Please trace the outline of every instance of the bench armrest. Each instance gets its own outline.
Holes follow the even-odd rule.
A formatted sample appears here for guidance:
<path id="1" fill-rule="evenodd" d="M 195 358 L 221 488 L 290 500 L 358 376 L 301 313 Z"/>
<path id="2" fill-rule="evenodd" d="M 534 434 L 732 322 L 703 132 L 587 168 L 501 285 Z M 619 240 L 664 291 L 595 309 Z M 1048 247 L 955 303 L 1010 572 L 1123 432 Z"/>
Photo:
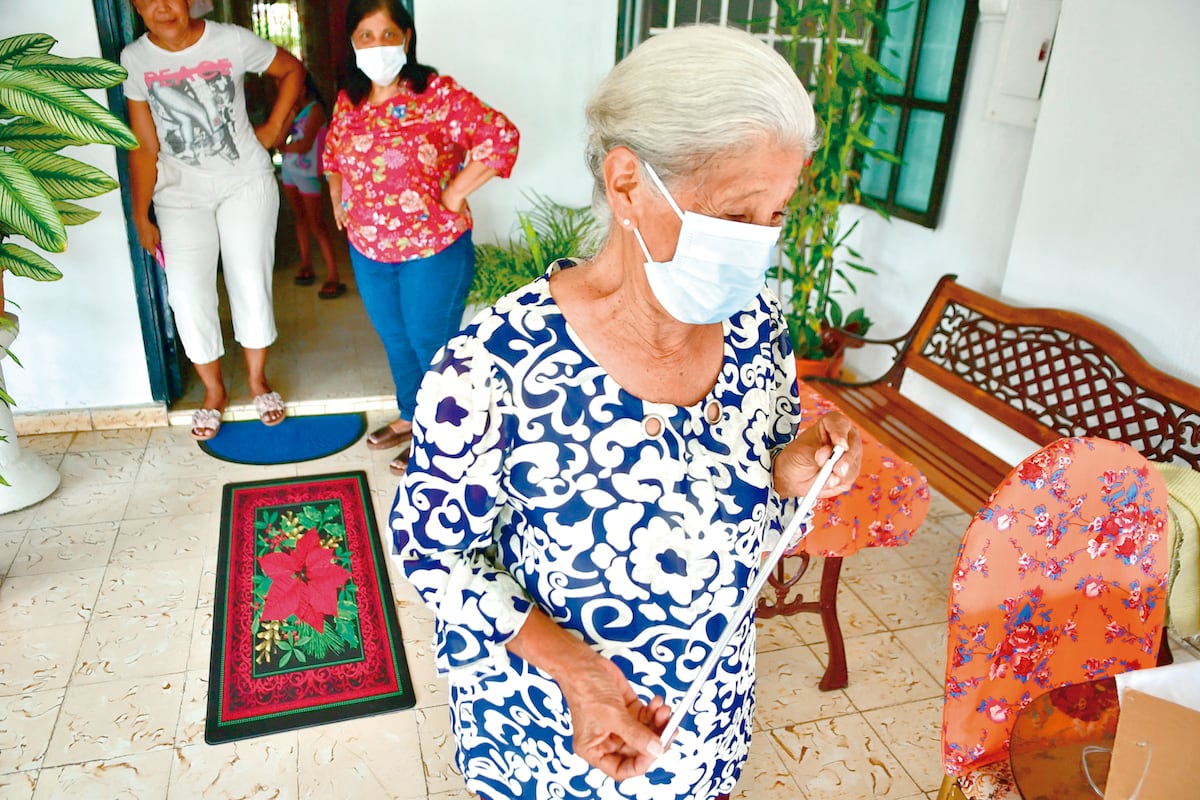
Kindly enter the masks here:
<path id="1" fill-rule="evenodd" d="M 830 377 L 816 377 L 805 379 L 844 386 L 863 386 L 883 383 L 898 386 L 904 371 L 903 359 L 911 343 L 920 319 L 908 331 L 896 337 L 881 339 L 866 337 L 840 329 L 832 333 L 832 338 L 843 343 L 845 349 L 857 349 L 868 346 L 890 348 L 892 362 L 882 374 L 874 378 L 858 381 L 848 381 Z"/>
<path id="2" fill-rule="evenodd" d="M 909 329 L 899 336 L 888 339 L 872 339 L 841 330 L 835 332 L 834 337 L 843 340 L 847 347 L 855 348 L 869 345 L 889 347 L 892 351 L 892 363 L 884 373 L 875 378 L 862 381 L 844 381 L 834 378 L 814 378 L 813 380 L 844 386 L 865 386 L 882 383 L 898 389 L 907 366 L 908 354 L 919 332 L 927 320 L 936 319 L 941 313 L 943 294 L 956 285 L 956 274 L 947 274 L 942 276 Z"/>

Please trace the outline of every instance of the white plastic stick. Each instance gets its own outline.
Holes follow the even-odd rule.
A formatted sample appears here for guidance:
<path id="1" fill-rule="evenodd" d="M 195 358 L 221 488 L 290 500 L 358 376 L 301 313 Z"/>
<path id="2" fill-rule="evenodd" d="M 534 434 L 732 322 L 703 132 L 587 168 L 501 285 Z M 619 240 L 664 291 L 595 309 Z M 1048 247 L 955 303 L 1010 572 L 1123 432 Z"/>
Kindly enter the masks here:
<path id="1" fill-rule="evenodd" d="M 827 482 L 836 463 L 845 452 L 843 447 L 837 446 L 817 475 L 788 526 L 764 563 L 760 565 L 760 569 L 741 603 L 727 622 L 723 633 L 711 650 L 706 660 L 682 699 L 674 708 L 667 725 L 660 736 L 660 741 L 664 747 L 670 742 L 698 695 L 742 620 L 750 613 L 764 584 L 785 552 L 792 547 L 792 540 L 800 527 L 808 518 L 820 492 Z M 692 642 L 698 641 L 703 636 L 706 629 L 705 619 L 694 627 Z"/>

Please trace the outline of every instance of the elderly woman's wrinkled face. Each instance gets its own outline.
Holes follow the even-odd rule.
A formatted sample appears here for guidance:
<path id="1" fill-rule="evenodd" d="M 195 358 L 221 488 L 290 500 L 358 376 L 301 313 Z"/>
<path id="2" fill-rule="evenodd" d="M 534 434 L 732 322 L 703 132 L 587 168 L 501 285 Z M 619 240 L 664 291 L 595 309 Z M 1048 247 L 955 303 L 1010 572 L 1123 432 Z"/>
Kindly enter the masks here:
<path id="1" fill-rule="evenodd" d="M 732 221 L 764 226 L 782 226 L 789 200 L 796 191 L 800 174 L 808 155 L 803 148 L 782 146 L 772 138 L 764 137 L 746 143 L 745 147 L 709 159 L 692 174 L 674 178 L 668 188 L 681 210 Z M 655 262 L 672 259 L 682 223 L 669 204 L 647 180 L 647 189 L 636 209 L 640 231 Z"/>
<path id="2" fill-rule="evenodd" d="M 768 226 L 782 226 L 788 203 L 796 190 L 800 173 L 808 156 L 802 148 L 783 147 L 770 138 L 749 144 L 745 149 L 710 159 L 692 175 L 676 181 L 671 191 L 681 209 L 732 221 Z M 679 220 L 663 199 L 659 204 L 665 213 L 663 217 L 677 230 Z"/>
<path id="3" fill-rule="evenodd" d="M 669 315 L 686 324 L 703 325 L 719 322 L 745 306 L 761 291 L 788 204 L 794 192 L 807 154 L 802 149 L 783 147 L 770 138 L 762 137 L 743 146 L 709 159 L 690 174 L 673 181 L 674 186 L 664 186 L 652 164 L 642 164 L 649 181 L 638 181 L 639 188 L 652 184 L 667 196 L 651 191 L 640 192 L 633 209 L 639 220 L 632 230 L 639 249 L 646 259 L 646 277 L 655 299 Z"/>

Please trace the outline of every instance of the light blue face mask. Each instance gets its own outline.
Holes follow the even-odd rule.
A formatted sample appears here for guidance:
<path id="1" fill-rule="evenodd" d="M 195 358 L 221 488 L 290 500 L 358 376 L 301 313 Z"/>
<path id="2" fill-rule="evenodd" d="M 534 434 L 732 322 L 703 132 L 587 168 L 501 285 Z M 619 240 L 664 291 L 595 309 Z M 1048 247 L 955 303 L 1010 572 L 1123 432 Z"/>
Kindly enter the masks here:
<path id="1" fill-rule="evenodd" d="M 666 311 L 681 322 L 692 324 L 709 324 L 725 320 L 746 306 L 762 290 L 780 232 L 780 228 L 732 221 L 681 210 L 651 166 L 645 163 L 646 171 L 683 222 L 674 254 L 670 261 L 654 262 L 638 229 L 634 227 L 633 232 L 646 258 L 645 267 L 648 281 L 656 298 Z"/>

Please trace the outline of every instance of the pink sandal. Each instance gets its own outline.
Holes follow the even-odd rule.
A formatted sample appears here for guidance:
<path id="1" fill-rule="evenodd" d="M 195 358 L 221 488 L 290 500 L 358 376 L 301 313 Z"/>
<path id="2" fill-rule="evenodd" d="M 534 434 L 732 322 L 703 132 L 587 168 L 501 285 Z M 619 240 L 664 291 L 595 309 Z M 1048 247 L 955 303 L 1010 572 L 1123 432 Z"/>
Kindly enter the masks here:
<path id="1" fill-rule="evenodd" d="M 281 424 L 286 417 L 285 407 L 279 392 L 271 391 L 254 397 L 253 401 L 255 409 L 264 425 L 269 427 Z M 269 419 L 274 414 L 279 414 L 275 419 Z"/>
<path id="2" fill-rule="evenodd" d="M 194 412 L 191 418 L 191 436 L 198 441 L 206 441 L 215 438 L 219 431 L 221 424 L 222 411 L 218 409 L 202 409 Z"/>

